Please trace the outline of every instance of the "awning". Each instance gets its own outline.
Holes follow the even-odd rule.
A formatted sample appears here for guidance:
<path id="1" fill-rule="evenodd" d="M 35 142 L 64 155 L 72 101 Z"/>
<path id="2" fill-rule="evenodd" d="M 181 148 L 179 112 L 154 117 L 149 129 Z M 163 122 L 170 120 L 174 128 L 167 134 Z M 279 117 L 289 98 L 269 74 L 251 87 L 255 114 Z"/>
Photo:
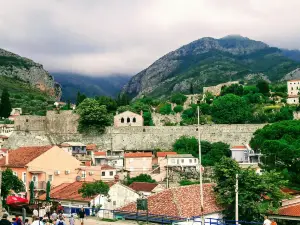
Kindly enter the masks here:
<path id="1" fill-rule="evenodd" d="M 16 206 L 25 205 L 29 203 L 28 199 L 23 198 L 16 196 L 8 196 L 6 200 L 6 204 L 8 205 L 12 205 Z"/>

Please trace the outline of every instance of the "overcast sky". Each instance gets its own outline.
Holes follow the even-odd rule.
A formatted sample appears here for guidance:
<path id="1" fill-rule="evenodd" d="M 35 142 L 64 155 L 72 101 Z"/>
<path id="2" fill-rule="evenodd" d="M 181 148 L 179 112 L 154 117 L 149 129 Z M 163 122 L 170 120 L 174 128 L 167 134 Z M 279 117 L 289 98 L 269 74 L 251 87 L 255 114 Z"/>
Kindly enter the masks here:
<path id="1" fill-rule="evenodd" d="M 147 67 L 161 56 L 187 43 L 205 36 L 218 38 L 231 34 L 238 34 L 257 40 L 263 41 L 270 45 L 285 48 L 300 49 L 300 0 L 294 0 L 142 0 L 22 0 L 0 0 L 0 47 L 42 63 L 48 71 L 67 71 L 88 74 L 98 76 L 112 74 L 134 74 Z"/>

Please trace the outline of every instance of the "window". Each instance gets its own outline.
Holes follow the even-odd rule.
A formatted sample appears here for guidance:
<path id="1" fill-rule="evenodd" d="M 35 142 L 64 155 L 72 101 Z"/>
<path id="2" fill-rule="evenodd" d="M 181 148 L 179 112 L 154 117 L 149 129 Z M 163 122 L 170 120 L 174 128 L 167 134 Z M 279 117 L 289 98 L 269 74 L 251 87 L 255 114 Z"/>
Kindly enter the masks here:
<path id="1" fill-rule="evenodd" d="M 189 163 L 192 163 L 192 159 L 189 159 Z"/>
<path id="2" fill-rule="evenodd" d="M 84 178 L 86 178 L 86 171 L 82 171 L 81 177 Z"/>
<path id="3" fill-rule="evenodd" d="M 105 176 L 105 171 L 102 171 L 102 176 Z"/>
<path id="4" fill-rule="evenodd" d="M 184 159 L 181 159 L 181 163 L 184 163 Z"/>
<path id="5" fill-rule="evenodd" d="M 197 161 L 197 159 L 194 159 L 195 164 Z"/>
<path id="6" fill-rule="evenodd" d="M 53 180 L 53 175 L 48 175 L 48 181 L 52 182 Z"/>
<path id="7" fill-rule="evenodd" d="M 134 116 L 133 121 L 133 123 L 136 123 L 136 118 Z"/>
<path id="8" fill-rule="evenodd" d="M 179 164 L 179 159 L 177 159 L 177 164 Z"/>
<path id="9" fill-rule="evenodd" d="M 122 116 L 121 121 L 121 123 L 124 123 L 124 118 Z"/>
<path id="10" fill-rule="evenodd" d="M 130 118 L 128 116 L 127 121 L 127 123 L 130 123 Z"/>
<path id="11" fill-rule="evenodd" d="M 111 176 L 113 176 L 113 171 L 110 171 L 109 174 Z"/>
<path id="12" fill-rule="evenodd" d="M 293 90 L 293 87 L 291 87 L 291 90 Z"/>
<path id="13" fill-rule="evenodd" d="M 32 178 L 33 183 L 34 182 L 38 182 L 38 175 L 33 175 Z"/>
<path id="14" fill-rule="evenodd" d="M 113 201 L 113 206 L 116 206 L 116 201 Z"/>
<path id="15" fill-rule="evenodd" d="M 26 183 L 27 179 L 26 180 L 27 176 L 26 178 L 26 172 L 22 172 L 22 179 L 23 183 L 27 184 Z"/>

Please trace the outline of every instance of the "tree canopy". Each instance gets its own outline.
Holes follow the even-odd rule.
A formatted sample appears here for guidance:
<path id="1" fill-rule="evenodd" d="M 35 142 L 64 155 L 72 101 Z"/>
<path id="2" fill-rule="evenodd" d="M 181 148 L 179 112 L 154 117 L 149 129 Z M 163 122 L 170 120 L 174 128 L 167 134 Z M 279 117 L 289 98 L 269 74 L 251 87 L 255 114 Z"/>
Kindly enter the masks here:
<path id="1" fill-rule="evenodd" d="M 79 188 L 78 193 L 82 194 L 82 196 L 83 198 L 96 196 L 96 195 L 100 194 L 107 195 L 109 191 L 109 185 L 105 183 L 102 181 L 95 181 L 97 182 L 89 183 L 84 183 L 80 189 Z"/>
<path id="2" fill-rule="evenodd" d="M 23 182 L 16 176 L 14 175 L 12 170 L 11 169 L 7 169 L 3 171 L 2 172 L 2 181 L 1 190 L 1 194 L 3 198 L 3 201 L 5 201 L 11 190 L 15 191 L 17 193 L 24 191 L 25 191 L 25 187 Z"/>
<path id="3" fill-rule="evenodd" d="M 84 99 L 88 98 L 85 96 L 87 95 L 81 94 L 78 90 L 76 101 L 76 106 L 79 106 L 80 103 L 84 101 Z"/>
<path id="4" fill-rule="evenodd" d="M 257 130 L 254 134 L 254 137 L 251 139 L 250 144 L 253 149 L 258 150 L 263 154 L 262 160 L 264 169 L 269 170 L 275 170 L 284 174 L 285 178 L 289 180 L 290 184 L 289 185 L 300 187 L 300 181 L 299 177 L 300 171 L 300 141 L 299 137 L 300 133 L 300 121 L 296 120 L 292 120 L 288 121 L 282 121 L 267 125 L 261 129 Z"/>
<path id="5" fill-rule="evenodd" d="M 269 84 L 267 81 L 263 80 L 259 80 L 257 83 L 256 87 L 258 88 L 259 92 L 265 95 L 268 95 L 270 91 Z"/>
<path id="6" fill-rule="evenodd" d="M 241 97 L 237 96 L 233 94 L 228 94 L 220 97 L 215 100 L 214 100 L 211 111 L 214 122 L 220 124 L 233 124 L 244 123 L 251 118 L 251 109 L 245 100 Z"/>
<path id="7" fill-rule="evenodd" d="M 235 211 L 235 192 L 236 174 L 239 174 L 239 216 L 245 221 L 259 221 L 262 219 L 262 215 L 265 215 L 271 212 L 276 213 L 279 207 L 281 201 L 285 196 L 280 189 L 282 187 L 287 183 L 281 175 L 273 171 L 267 172 L 262 175 L 255 174 L 255 170 L 250 168 L 246 169 L 241 169 L 235 161 L 229 158 L 224 157 L 215 165 L 214 176 L 217 185 L 215 188 L 215 192 L 219 203 L 225 207 L 224 214 L 226 219 L 234 219 Z"/>
<path id="8" fill-rule="evenodd" d="M 110 120 L 107 111 L 106 106 L 102 105 L 100 105 L 98 101 L 94 99 L 88 98 L 87 98 L 77 107 L 76 111 L 80 116 L 78 129 L 80 133 L 93 132 L 97 132 L 102 133 L 105 131 L 105 127 L 110 125 Z"/>
<path id="9" fill-rule="evenodd" d="M 7 88 L 3 89 L 1 97 L 0 108 L 0 119 L 1 117 L 8 118 L 10 116 L 12 109 L 11 103 L 10 100 L 10 96 L 7 89 L 5 89 Z"/>
<path id="10" fill-rule="evenodd" d="M 157 182 L 153 179 L 152 178 L 150 175 L 146 174 L 141 174 L 135 177 L 132 177 L 132 178 L 128 176 L 127 179 L 127 183 L 126 181 L 127 185 L 133 184 L 131 183 L 135 182 L 142 182 L 155 183 Z"/>
<path id="11" fill-rule="evenodd" d="M 204 166 L 212 166 L 217 162 L 224 156 L 226 157 L 230 157 L 230 152 L 229 145 L 222 142 L 218 142 L 212 143 L 205 141 L 201 141 L 202 164 Z M 176 140 L 176 141 L 173 145 L 173 150 L 178 153 L 181 154 L 192 154 L 193 156 L 199 158 L 198 141 L 195 137 L 189 137 L 183 136 Z"/>

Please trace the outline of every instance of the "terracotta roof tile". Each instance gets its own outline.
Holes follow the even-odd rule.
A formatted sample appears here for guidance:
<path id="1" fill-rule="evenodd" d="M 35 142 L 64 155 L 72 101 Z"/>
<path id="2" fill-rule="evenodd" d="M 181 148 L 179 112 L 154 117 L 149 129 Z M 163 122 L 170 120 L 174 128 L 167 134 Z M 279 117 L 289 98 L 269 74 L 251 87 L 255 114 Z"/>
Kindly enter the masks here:
<path id="1" fill-rule="evenodd" d="M 77 192 L 79 191 L 79 190 L 85 182 L 75 181 L 77 182 L 69 183 L 64 183 L 58 186 L 50 191 L 50 195 L 51 199 L 64 200 L 68 200 L 81 201 L 88 202 L 94 198 L 91 197 L 87 198 L 83 198 L 81 194 Z M 46 196 L 46 194 L 44 194 L 40 196 L 39 199 L 44 200 L 45 200 Z M 110 187 L 112 186 L 116 183 L 112 182 L 104 182 L 107 183 Z"/>
<path id="2" fill-rule="evenodd" d="M 247 149 L 247 147 L 245 146 L 234 146 L 229 149 L 239 149 L 244 150 L 242 149 Z"/>
<path id="3" fill-rule="evenodd" d="M 132 158 L 147 157 L 152 157 L 152 153 L 125 153 L 124 156 L 124 158 Z"/>
<path id="4" fill-rule="evenodd" d="M 156 214 L 170 216 L 183 217 L 187 217 L 198 216 L 201 214 L 200 203 L 200 190 L 199 185 L 191 185 L 187 186 L 172 188 L 163 191 L 152 195 L 148 197 L 148 208 L 150 214 Z M 223 208 L 217 204 L 213 190 L 213 184 L 203 184 L 204 210 L 204 214 L 208 214 L 222 211 Z M 120 208 L 118 209 L 132 212 L 136 212 L 136 201 Z"/>
<path id="5" fill-rule="evenodd" d="M 0 138 L 3 139 L 8 139 L 8 137 L 4 135 L 0 135 Z"/>
<path id="6" fill-rule="evenodd" d="M 133 182 L 133 183 L 129 185 L 129 187 L 136 191 L 150 192 L 159 184 L 155 183 L 141 182 Z"/>
<path id="7" fill-rule="evenodd" d="M 299 194 L 300 192 L 300 191 L 295 190 L 285 187 L 280 189 L 282 190 L 281 191 L 284 193 L 292 195 Z"/>
<path id="8" fill-rule="evenodd" d="M 95 151 L 97 148 L 96 144 L 89 144 L 86 146 L 86 150 Z"/>
<path id="9" fill-rule="evenodd" d="M 300 217 L 300 203 L 295 203 L 297 204 L 294 204 L 282 207 L 279 209 L 278 214 L 282 216 L 289 216 L 296 217 Z"/>
<path id="10" fill-rule="evenodd" d="M 99 152 L 94 152 L 94 156 L 106 156 L 106 152 L 104 151 L 97 151 Z"/>
<path id="11" fill-rule="evenodd" d="M 27 165 L 30 162 L 53 147 L 54 146 L 32 146 L 30 147 L 21 147 L 15 150 L 13 150 L 8 152 L 9 156 L 8 161 L 9 159 L 8 166 L 11 167 L 23 167 Z M 6 166 L 5 163 L 5 158 L 7 157 L 3 157 L 0 161 L 0 166 Z"/>
<path id="12" fill-rule="evenodd" d="M 101 170 L 114 170 L 115 168 L 111 166 L 107 165 L 102 165 L 101 168 Z"/>
<path id="13" fill-rule="evenodd" d="M 177 155 L 177 153 L 175 152 L 157 152 L 157 157 L 166 157 L 168 155 Z"/>

